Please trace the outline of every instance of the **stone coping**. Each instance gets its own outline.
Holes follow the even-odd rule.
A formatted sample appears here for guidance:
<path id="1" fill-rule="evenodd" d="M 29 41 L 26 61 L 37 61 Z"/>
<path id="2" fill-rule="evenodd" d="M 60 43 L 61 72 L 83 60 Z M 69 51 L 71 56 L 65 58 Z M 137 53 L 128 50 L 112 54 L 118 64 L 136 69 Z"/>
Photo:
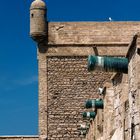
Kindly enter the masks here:
<path id="1" fill-rule="evenodd" d="M 123 44 L 128 45 L 130 41 L 130 40 L 135 33 L 140 32 L 140 22 L 49 22 L 48 25 L 48 36 L 46 36 L 46 38 L 47 44 L 52 45 L 82 45 L 86 44 L 91 45 L 99 45 L 104 44 L 102 45 Z"/>

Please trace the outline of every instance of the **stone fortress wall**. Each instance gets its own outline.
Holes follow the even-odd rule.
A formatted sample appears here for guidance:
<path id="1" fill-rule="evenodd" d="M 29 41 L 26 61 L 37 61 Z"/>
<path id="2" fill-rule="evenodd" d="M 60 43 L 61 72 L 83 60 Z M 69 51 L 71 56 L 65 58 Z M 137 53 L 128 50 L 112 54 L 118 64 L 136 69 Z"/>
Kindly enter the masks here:
<path id="1" fill-rule="evenodd" d="M 91 127 L 86 137 L 86 140 L 92 140 L 90 139 L 101 140 L 117 140 L 115 139 L 124 140 L 139 140 L 140 138 L 140 105 L 139 84 L 140 78 L 139 80 L 140 65 L 139 40 L 139 36 L 135 36 L 133 39 L 132 43 L 130 44 L 128 52 L 126 56 L 129 59 L 128 74 L 126 74 L 118 73 L 111 77 L 110 83 L 105 83 L 106 90 L 103 96 L 104 100 L 104 108 L 103 110 L 99 110 L 99 112 L 96 117 L 91 123 Z M 101 132 L 100 132 L 99 128 L 99 124 L 101 124 L 103 128 Z M 102 119 L 98 119 L 102 117 Z"/>
<path id="2" fill-rule="evenodd" d="M 128 50 L 128 45 L 131 39 L 126 43 L 122 38 L 121 33 L 109 43 L 105 42 L 104 44 L 99 44 L 102 42 L 95 44 L 81 44 L 77 44 L 77 40 L 71 44 L 70 42 L 65 42 L 65 39 L 67 39 L 65 28 L 61 29 L 61 33 L 55 33 L 55 29 L 61 27 L 61 23 L 53 23 L 48 23 L 49 30 L 48 35 L 49 33 L 48 45 L 40 44 L 39 48 L 38 57 L 39 62 L 40 66 L 39 68 L 40 74 L 40 92 L 45 94 L 40 94 L 40 108 L 45 107 L 46 111 L 44 109 L 44 116 L 41 110 L 42 115 L 39 119 L 43 118 L 46 123 L 46 127 L 44 122 L 40 121 L 40 131 L 44 136 L 44 134 L 48 136 L 48 139 L 78 139 L 85 139 L 84 136 L 79 136 L 78 125 L 85 123 L 81 114 L 85 111 L 84 104 L 87 99 L 92 99 L 99 97 L 97 92 L 98 88 L 103 86 L 103 84 L 110 80 L 112 73 L 105 73 L 95 72 L 91 73 L 87 71 L 87 60 L 88 54 L 97 54 L 103 56 L 125 56 Z M 70 29 L 74 28 L 75 29 L 72 33 L 71 40 L 73 35 L 76 39 L 77 31 L 81 35 L 82 28 L 78 28 L 86 24 L 84 23 L 62 23 L 66 28 Z M 116 28 L 120 28 L 119 23 L 105 23 L 111 28 L 104 28 L 104 33 L 109 31 L 107 30 L 112 30 L 112 33 L 116 31 Z M 125 35 L 125 39 L 129 38 L 129 34 L 134 34 L 139 27 L 139 23 L 137 23 L 137 29 L 135 28 L 131 29 L 127 37 Z M 52 40 L 62 42 L 65 44 L 53 44 Z M 116 42 L 116 38 L 121 38 L 123 41 L 123 43 Z M 105 24 L 99 22 L 96 26 Z M 133 23 L 126 23 L 133 27 Z M 65 36 L 60 38 L 56 34 Z M 44 119 L 46 112 L 48 112 L 46 119 Z M 88 29 L 86 34 L 85 32 L 85 36 L 89 34 Z M 95 23 L 93 22 L 93 28 L 97 28 L 94 25 Z M 101 36 L 102 38 L 102 30 L 100 31 Z M 47 72 L 46 76 L 43 72 Z M 91 26 L 92 23 L 89 23 L 89 26 Z M 44 48 L 47 50 L 44 53 Z M 111 24 L 115 24 L 112 27 Z M 44 86 L 44 92 L 42 90 Z M 47 89 L 46 86 L 46 81 L 47 83 Z M 48 106 L 46 107 L 46 102 Z"/>
<path id="3" fill-rule="evenodd" d="M 139 78 L 138 74 L 139 70 L 139 42 L 139 37 L 131 43 L 131 39 L 136 33 L 140 32 L 140 22 L 49 22 L 45 20 L 46 10 L 46 4 L 41 0 L 36 0 L 31 4 L 30 15 L 30 35 L 35 40 L 38 45 L 37 49 L 38 55 L 37 54 L 39 77 L 39 133 L 38 137 L 22 137 L 18 136 L 12 137 L 0 137 L 3 140 L 47 140 L 103 140 L 115 140 L 116 137 L 123 140 L 136 139 L 136 140 L 140 139 L 138 134 L 139 132 L 139 94 L 138 96 L 139 88 Z M 103 56 L 113 56 L 126 57 L 126 53 L 129 60 L 129 70 L 128 74 L 109 73 L 97 71 L 95 72 L 88 72 L 87 67 L 87 59 L 89 54 Z M 98 93 L 98 87 L 106 87 L 106 93 L 102 96 L 104 103 L 104 109 L 98 109 L 96 117 L 93 121 L 83 120 L 82 113 L 87 110 L 84 106 L 86 100 L 100 97 Z M 90 128 L 86 135 L 79 135 L 79 124 L 90 123 Z"/>

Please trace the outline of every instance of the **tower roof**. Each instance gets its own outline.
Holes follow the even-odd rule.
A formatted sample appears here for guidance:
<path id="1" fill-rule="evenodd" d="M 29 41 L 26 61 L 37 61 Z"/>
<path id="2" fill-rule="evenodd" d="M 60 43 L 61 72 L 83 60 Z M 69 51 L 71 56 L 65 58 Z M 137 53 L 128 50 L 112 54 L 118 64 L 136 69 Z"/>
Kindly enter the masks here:
<path id="1" fill-rule="evenodd" d="M 46 5 L 44 1 L 42 0 L 34 0 L 31 5 L 30 9 L 36 9 L 37 8 L 42 9 L 46 9 Z"/>

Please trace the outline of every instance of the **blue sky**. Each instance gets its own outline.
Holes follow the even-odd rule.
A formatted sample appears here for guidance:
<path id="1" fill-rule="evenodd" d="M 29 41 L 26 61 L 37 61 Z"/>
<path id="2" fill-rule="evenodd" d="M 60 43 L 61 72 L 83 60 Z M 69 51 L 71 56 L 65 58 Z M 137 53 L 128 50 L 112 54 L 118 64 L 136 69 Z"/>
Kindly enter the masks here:
<path id="1" fill-rule="evenodd" d="M 0 13 L 0 43 L 0 94 L 0 135 L 33 135 L 38 134 L 38 79 L 37 81 L 38 73 L 37 69 L 36 48 L 36 44 L 30 39 L 29 34 L 29 10 L 30 4 L 33 0 L 10 0 L 8 1 L 1 1 L 0 8 L 1 12 Z M 46 0 L 47 5 L 48 9 L 48 20 L 51 21 L 107 21 L 110 16 L 115 21 L 140 21 L 140 0 Z"/>

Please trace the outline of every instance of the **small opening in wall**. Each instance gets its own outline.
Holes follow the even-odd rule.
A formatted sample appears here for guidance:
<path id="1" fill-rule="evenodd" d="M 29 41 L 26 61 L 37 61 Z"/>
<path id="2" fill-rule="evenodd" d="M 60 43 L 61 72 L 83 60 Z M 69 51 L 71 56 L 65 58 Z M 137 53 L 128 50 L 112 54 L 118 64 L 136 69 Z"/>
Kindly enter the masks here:
<path id="1" fill-rule="evenodd" d="M 138 47 L 137 52 L 140 56 L 140 49 Z"/>
<path id="2" fill-rule="evenodd" d="M 134 136 L 135 132 L 135 127 L 134 123 L 131 123 L 131 140 L 133 140 L 135 135 Z"/>
<path id="3" fill-rule="evenodd" d="M 35 17 L 34 16 L 34 14 L 31 14 L 31 18 Z"/>

